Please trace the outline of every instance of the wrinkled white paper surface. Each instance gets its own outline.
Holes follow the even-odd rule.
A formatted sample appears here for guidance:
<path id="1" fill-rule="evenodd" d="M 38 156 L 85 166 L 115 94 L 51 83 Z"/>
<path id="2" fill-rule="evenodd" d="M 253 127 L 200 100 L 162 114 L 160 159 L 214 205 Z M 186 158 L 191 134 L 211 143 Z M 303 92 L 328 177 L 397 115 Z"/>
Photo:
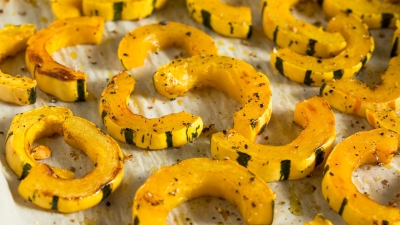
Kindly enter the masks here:
<path id="1" fill-rule="evenodd" d="M 39 208 L 20 197 L 17 190 L 19 181 L 5 160 L 5 138 L 14 114 L 47 105 L 53 105 L 69 107 L 75 115 L 88 119 L 104 130 L 98 110 L 99 98 L 110 77 L 123 69 L 117 55 L 118 44 L 125 34 L 136 27 L 161 21 L 178 21 L 195 27 L 206 32 L 213 37 L 221 54 L 241 59 L 251 64 L 269 78 L 273 94 L 273 114 L 265 132 L 260 135 L 257 142 L 278 145 L 287 143 L 296 138 L 301 129 L 292 122 L 295 104 L 319 93 L 319 89 L 295 83 L 278 74 L 269 64 L 269 54 L 276 45 L 266 38 L 262 30 L 260 0 L 226 1 L 232 3 L 241 2 L 252 7 L 254 32 L 249 45 L 244 45 L 240 39 L 228 38 L 219 35 L 192 20 L 186 8 L 185 0 L 170 0 L 165 8 L 145 19 L 133 21 L 106 22 L 103 40 L 99 46 L 88 45 L 64 48 L 53 55 L 54 59 L 63 64 L 84 71 L 89 77 L 88 85 L 89 99 L 83 103 L 65 103 L 61 101 L 52 102 L 54 98 L 38 90 L 37 104 L 26 106 L 18 106 L 0 102 L 0 163 L 2 167 L 0 174 L 0 224 L 131 224 L 133 198 L 136 190 L 148 177 L 160 168 L 184 159 L 195 157 L 210 157 L 210 138 L 203 135 L 193 142 L 181 148 L 156 151 L 143 150 L 127 144 L 119 142 L 127 158 L 125 165 L 125 175 L 121 185 L 112 195 L 95 207 L 78 213 L 64 214 Z M 173 112 L 186 111 L 203 117 L 204 127 L 214 123 L 217 131 L 231 128 L 233 113 L 241 107 L 238 103 L 223 93 L 210 88 L 190 92 L 186 96 L 170 101 L 155 92 L 152 82 L 152 75 L 157 68 L 183 53 L 181 49 L 170 49 L 148 56 L 145 66 L 128 71 L 137 81 L 135 89 L 129 102 L 130 109 L 147 117 L 159 117 Z M 276 182 L 268 184 L 276 193 L 274 224 L 302 224 L 313 219 L 317 213 L 321 213 L 335 224 L 345 224 L 340 216 L 330 210 L 321 193 L 322 167 L 318 167 L 311 177 L 293 181 Z M 210 197 L 203 197 L 181 205 L 170 213 L 168 219 L 168 224 L 244 224 L 238 211 L 232 204 L 224 200 Z M 397 156 L 392 164 L 385 167 L 374 166 L 370 169 L 363 167 L 354 172 L 354 182 L 362 193 L 366 192 L 374 199 L 385 205 L 394 200 L 400 184 L 399 166 L 400 160 Z M 0 26 L 8 24 L 36 23 L 38 30 L 50 24 L 54 19 L 50 6 L 49 0 L 40 0 L 29 3 L 22 0 L 0 1 Z M 93 168 L 93 164 L 81 152 L 66 145 L 61 138 L 45 138 L 37 142 L 51 147 L 53 155 L 47 162 L 52 165 L 74 168 L 78 177 L 82 176 Z M 376 41 L 376 50 L 371 60 L 360 76 L 379 77 L 388 64 L 392 30 L 387 29 L 371 31 Z M 337 143 L 355 132 L 372 129 L 365 118 L 342 114 L 335 110 L 337 121 Z M 29 76 L 24 63 L 24 52 L 15 57 L 7 60 L 0 65 L 0 69 L 5 73 Z M 295 215 L 290 212 L 290 188 L 300 198 L 302 215 Z M 315 6 L 315 14 L 307 21 L 320 21 L 326 24 L 326 19 L 319 7 Z"/>

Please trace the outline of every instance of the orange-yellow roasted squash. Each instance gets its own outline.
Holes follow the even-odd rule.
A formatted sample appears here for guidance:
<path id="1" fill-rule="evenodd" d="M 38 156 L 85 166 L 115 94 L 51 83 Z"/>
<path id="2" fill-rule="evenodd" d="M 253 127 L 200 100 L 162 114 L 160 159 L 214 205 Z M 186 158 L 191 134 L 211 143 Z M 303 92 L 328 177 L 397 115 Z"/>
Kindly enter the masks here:
<path id="1" fill-rule="evenodd" d="M 82 2 L 83 12 L 85 16 L 97 16 L 102 17 L 105 21 L 116 20 L 136 20 L 144 18 L 152 14 L 156 10 L 160 9 L 166 4 L 167 0 L 81 0 Z"/>
<path id="2" fill-rule="evenodd" d="M 381 205 L 359 191 L 352 181 L 352 171 L 363 164 L 383 164 L 390 163 L 398 148 L 398 135 L 395 133 L 386 129 L 374 129 L 376 130 L 356 133 L 337 145 L 327 159 L 323 177 L 321 190 L 331 209 L 338 213 L 347 224 L 360 224 L 371 225 L 380 224 L 385 225 L 396 224 L 400 224 L 400 210 L 396 207 Z"/>
<path id="3" fill-rule="evenodd" d="M 269 224 L 273 223 L 275 195 L 265 182 L 246 169 L 229 160 L 215 160 L 207 158 L 194 158 L 181 161 L 175 165 L 164 167 L 149 177 L 143 185 L 138 190 L 135 195 L 133 207 L 133 219 L 132 224 L 136 225 L 145 224 L 166 224 L 166 220 L 168 212 L 180 204 L 194 198 L 205 196 L 212 196 L 226 199 L 237 206 L 244 220 L 248 224 Z"/>
<path id="4" fill-rule="evenodd" d="M 96 205 L 115 191 L 121 182 L 123 177 L 124 168 L 122 151 L 116 141 L 104 133 L 92 123 L 82 118 L 73 116 L 69 116 L 60 124 L 47 124 L 40 130 L 31 129 L 26 132 L 33 136 L 45 132 L 46 129 L 57 130 L 58 134 L 63 136 L 65 141 L 71 146 L 85 152 L 90 160 L 96 165 L 94 169 L 81 178 L 71 179 L 65 179 L 58 177 L 51 168 L 46 163 L 41 163 L 35 166 L 30 170 L 28 175 L 22 180 L 18 188 L 18 191 L 22 197 L 43 208 L 56 210 L 65 213 L 69 213 L 87 209 Z"/>
<path id="5" fill-rule="evenodd" d="M 86 74 L 80 71 L 61 65 L 52 59 L 51 54 L 64 47 L 85 44 L 99 44 L 102 39 L 104 24 L 103 19 L 99 17 L 74 17 L 55 21 L 47 27 L 34 34 L 28 41 L 28 47 L 26 51 L 26 65 L 33 78 L 37 81 L 39 88 L 44 92 L 52 95 L 63 101 L 68 102 L 85 101 L 87 96 L 86 87 L 87 89 L 86 78 Z"/>
<path id="6" fill-rule="evenodd" d="M 322 97 L 316 96 L 297 104 L 294 114 L 294 122 L 304 128 L 299 136 L 289 144 L 281 146 L 262 145 L 248 141 L 245 137 L 234 130 L 230 130 L 213 134 L 211 141 L 211 152 L 214 158 L 221 159 L 227 157 L 245 167 L 265 181 L 270 182 L 282 180 L 291 180 L 303 178 L 312 172 L 316 166 L 324 162 L 324 160 L 329 154 L 332 148 L 335 138 L 336 133 L 335 126 L 335 117 L 327 102 Z"/>
<path id="7" fill-rule="evenodd" d="M 145 59 L 149 53 L 156 52 L 169 47 L 175 47 L 182 48 L 189 56 L 199 55 L 218 54 L 218 50 L 212 38 L 202 31 L 190 26 L 176 22 L 161 22 L 157 24 L 151 24 L 142 26 L 135 29 L 126 34 L 120 42 L 118 50 L 118 56 L 125 68 L 129 70 L 130 69 L 144 65 Z"/>
<path id="8" fill-rule="evenodd" d="M 343 78 L 339 80 L 334 80 L 328 81 L 321 86 L 320 95 L 324 97 L 333 108 L 343 112 L 360 116 L 365 117 L 367 109 L 381 108 L 390 107 L 396 110 L 396 111 L 400 109 L 400 90 L 398 81 L 400 76 L 400 56 L 392 57 L 390 61 L 387 69 L 381 76 L 382 82 L 371 88 L 365 83 L 355 78 Z"/>
<path id="9" fill-rule="evenodd" d="M 320 58 L 298 54 L 289 48 L 274 50 L 271 54 L 270 62 L 273 67 L 283 75 L 296 82 L 314 86 L 321 86 L 323 82 L 333 79 L 340 79 L 343 77 L 350 77 L 355 76 L 358 72 L 370 59 L 375 47 L 374 40 L 370 34 L 367 26 L 357 16 L 350 14 L 340 13 L 330 20 L 326 28 L 327 32 L 340 32 L 347 41 L 347 47 L 335 57 L 329 58 Z"/>
<path id="10" fill-rule="evenodd" d="M 283 1 L 277 0 L 262 0 L 262 20 L 264 32 L 268 38 L 277 44 L 280 48 L 289 48 L 299 54 L 327 58 L 339 54 L 346 46 L 346 42 L 342 35 L 336 31 L 334 32 L 328 32 L 309 23 L 296 19 L 290 11 L 293 6 L 299 2 L 299 0 L 287 0 Z"/>
<path id="11" fill-rule="evenodd" d="M 243 106 L 239 111 L 235 112 L 234 119 L 234 129 L 251 141 L 254 141 L 263 126 L 268 123 L 271 115 L 272 95 L 268 78 L 263 74 L 254 69 L 252 66 L 242 60 L 229 57 L 208 55 L 209 56 L 195 56 L 188 58 L 175 60 L 159 68 L 155 73 L 153 77 L 154 85 L 158 93 L 170 99 L 175 99 L 176 97 L 185 95 L 190 90 L 207 86 L 216 88 L 224 92 L 236 100 Z"/>
<path id="12" fill-rule="evenodd" d="M 304 225 L 332 225 L 332 223 L 321 214 L 317 214 L 312 221 L 308 222 L 305 222 Z"/>
<path id="13" fill-rule="evenodd" d="M 19 105 L 23 105 L 34 104 L 36 101 L 36 81 L 31 79 L 27 77 L 13 76 L 6 74 L 0 71 L 0 100 L 3 101 Z M 0 47 L 0 62 L 8 57 L 13 56 L 22 51 L 26 48 L 28 39 L 35 33 L 36 27 L 34 24 L 23 24 L 19 26 L 10 25 L 6 25 L 3 29 L 0 30 L 0 43 L 4 43 Z"/>
<path id="14" fill-rule="evenodd" d="M 387 108 L 379 109 L 367 109 L 366 112 L 366 117 L 369 123 L 375 128 L 385 128 L 389 130 L 394 131 L 399 134 L 400 134 L 400 118 L 394 110 L 388 107 Z"/>
<path id="15" fill-rule="evenodd" d="M 61 19 L 77 17 L 83 16 L 82 7 L 82 0 L 51 0 L 51 8 L 57 19 Z"/>
<path id="16" fill-rule="evenodd" d="M 196 138 L 201 134 L 203 127 L 203 122 L 201 117 L 184 112 L 170 114 L 162 117 L 149 119 L 141 115 L 132 113 L 127 106 L 128 101 L 131 93 L 134 89 L 135 81 L 128 73 L 124 71 L 111 78 L 108 85 L 104 90 L 101 96 L 99 109 L 102 120 L 109 134 L 117 140 L 130 144 L 136 145 L 137 147 L 151 149 L 162 149 L 170 147 L 179 147 L 184 145 Z"/>
<path id="17" fill-rule="evenodd" d="M 197 22 L 205 26 L 222 35 L 230 37 L 239 38 L 250 38 L 252 34 L 252 20 L 251 9 L 246 6 L 232 6 L 225 3 L 219 0 L 186 0 L 188 10 L 193 19 Z"/>
<path id="18" fill-rule="evenodd" d="M 318 0 L 319 4 L 321 5 L 323 10 L 328 16 L 332 17 L 336 15 L 341 12 L 351 12 L 360 17 L 367 24 L 370 29 L 383 28 L 395 28 L 395 24 L 396 20 L 400 19 L 400 5 L 383 2 L 379 0 Z"/>

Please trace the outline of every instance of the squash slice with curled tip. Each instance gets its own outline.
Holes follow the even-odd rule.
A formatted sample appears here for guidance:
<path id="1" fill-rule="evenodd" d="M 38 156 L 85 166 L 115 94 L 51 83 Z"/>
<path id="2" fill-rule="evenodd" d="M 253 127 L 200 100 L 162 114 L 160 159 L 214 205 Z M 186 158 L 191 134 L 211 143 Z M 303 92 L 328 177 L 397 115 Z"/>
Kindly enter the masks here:
<path id="1" fill-rule="evenodd" d="M 186 51 L 187 54 L 191 56 L 198 55 L 218 54 L 218 50 L 212 38 L 202 31 L 190 26 L 176 22 L 161 22 L 157 24 L 151 24 L 142 26 L 135 29 L 126 34 L 119 44 L 118 51 L 118 56 L 125 68 L 129 70 L 130 69 L 144 65 L 145 59 L 149 53 L 156 52 L 169 47 L 176 47 L 181 48 Z"/>
<path id="2" fill-rule="evenodd" d="M 87 96 L 86 87 L 86 74 L 82 72 L 62 65 L 52 59 L 51 54 L 64 47 L 85 44 L 99 44 L 102 39 L 104 25 L 103 20 L 99 17 L 74 17 L 55 21 L 47 27 L 41 30 L 35 34 L 29 39 L 25 57 L 27 67 L 32 76 L 37 82 L 40 89 L 44 92 L 52 95 L 63 101 L 68 102 L 85 101 Z"/>
<path id="3" fill-rule="evenodd" d="M 347 224 L 366 224 L 370 225 L 381 224 L 400 224 L 400 210 L 396 207 L 381 205 L 359 191 L 352 181 L 353 171 L 358 167 L 367 164 L 383 164 L 390 163 L 398 148 L 398 135 L 395 133 L 386 129 L 377 129 L 369 131 L 356 133 L 337 145 L 333 150 L 326 162 L 321 190 L 331 209 L 338 213 Z"/>
<path id="4" fill-rule="evenodd" d="M 263 126 L 269 122 L 271 116 L 272 106 L 271 90 L 268 78 L 263 74 L 255 70 L 250 64 L 238 59 L 229 57 L 208 55 L 209 56 L 195 56 L 188 58 L 175 60 L 159 68 L 155 73 L 153 77 L 154 85 L 157 92 L 170 99 L 174 99 L 179 96 L 183 96 L 190 90 L 207 86 L 216 88 L 222 91 L 239 102 L 243 107 L 234 114 L 234 129 L 251 141 L 254 141 Z"/>
<path id="5" fill-rule="evenodd" d="M 321 5 L 323 10 L 328 16 L 333 17 L 341 12 L 351 12 L 361 18 L 367 24 L 370 29 L 385 28 L 395 28 L 396 20 L 400 19 L 400 5 L 396 4 L 392 4 L 387 2 L 383 2 L 379 0 L 367 0 L 369 1 L 361 0 L 318 0 L 319 4 Z"/>
<path id="6" fill-rule="evenodd" d="M 268 38 L 277 44 L 281 48 L 289 48 L 299 54 L 325 58 L 334 56 L 340 53 L 346 46 L 346 41 L 340 33 L 336 32 L 328 32 L 309 23 L 296 19 L 290 11 L 293 6 L 299 2 L 299 0 L 287 0 L 283 1 L 277 0 L 262 0 L 262 20 L 264 32 Z"/>
<path id="7" fill-rule="evenodd" d="M 87 209 L 96 205 L 109 196 L 118 187 L 122 180 L 124 169 L 122 152 L 117 142 L 103 132 L 92 123 L 82 118 L 73 116 L 68 116 L 62 124 L 52 124 L 50 129 L 54 129 L 60 132 L 63 136 L 66 143 L 73 147 L 81 150 L 85 152 L 90 160 L 96 165 L 94 169 L 81 178 L 71 179 L 64 179 L 57 176 L 51 168 L 46 163 L 41 163 L 32 168 L 27 176 L 19 184 L 18 191 L 22 197 L 43 208 L 56 210 L 65 213 L 69 213 Z"/>
<path id="8" fill-rule="evenodd" d="M 83 12 L 85 16 L 98 16 L 102 17 L 105 21 L 118 20 L 136 20 L 144 18 L 152 14 L 156 10 L 160 9 L 166 4 L 167 0 L 81 0 L 82 2 Z"/>
<path id="9" fill-rule="evenodd" d="M 195 21 L 205 26 L 222 35 L 230 37 L 239 38 L 250 38 L 252 34 L 252 16 L 250 7 L 244 6 L 232 6 L 218 0 L 186 0 L 187 8 L 190 14 Z"/>
<path id="10" fill-rule="evenodd" d="M 72 112 L 68 108 L 58 107 L 42 107 L 25 112 L 14 116 L 7 134 L 6 141 L 6 159 L 8 164 L 20 179 L 24 179 L 29 173 L 31 169 L 39 164 L 32 156 L 33 145 L 34 141 L 43 137 L 50 137 L 61 133 L 60 124 L 64 123 L 66 118 L 72 116 Z M 74 176 L 74 174 L 68 170 L 54 167 L 52 168 L 58 176 L 65 178 L 70 178 Z"/>
<path id="11" fill-rule="evenodd" d="M 342 112 L 353 114 L 360 116 L 365 117 L 366 113 L 366 109 L 369 109 L 390 107 L 397 111 L 400 109 L 400 85 L 399 81 L 400 73 L 400 56 L 391 58 L 386 71 L 381 76 L 382 81 L 372 88 L 365 83 L 355 78 L 343 78 L 339 80 L 333 80 L 325 82 L 320 89 L 320 95 L 324 97 L 332 107 Z"/>
<path id="12" fill-rule="evenodd" d="M 27 77 L 13 76 L 6 74 L 0 71 L 0 100 L 2 101 L 11 103 L 19 105 L 23 105 L 34 104 L 36 101 L 36 81 L 31 79 Z M 6 25 L 3 29 L 0 30 L 0 43 L 4 43 L 0 47 L 0 62 L 6 58 L 11 56 L 15 56 L 17 53 L 22 51 L 26 48 L 28 39 L 35 33 L 36 27 L 34 24 L 23 24 L 19 26 L 10 25 Z"/>
<path id="13" fill-rule="evenodd" d="M 51 7 L 53 12 L 57 19 L 63 19 L 68 18 L 79 17 L 83 16 L 82 7 L 82 0 L 51 0 Z"/>
<path id="14" fill-rule="evenodd" d="M 184 202 L 198 197 L 209 196 L 224 198 L 236 205 L 244 220 L 248 224 L 272 224 L 274 213 L 275 195 L 266 183 L 246 169 L 229 160 L 215 160 L 207 158 L 192 158 L 180 162 L 171 166 L 163 167 L 146 180 L 146 181 L 138 190 L 135 195 L 133 206 L 133 219 L 132 224 L 166 224 L 166 219 L 170 210 Z"/>
<path id="15" fill-rule="evenodd" d="M 356 75 L 363 66 L 368 62 L 372 55 L 375 46 L 373 37 L 370 34 L 367 26 L 355 15 L 340 13 L 330 20 L 326 28 L 328 32 L 340 32 L 347 41 L 347 47 L 335 57 L 323 59 L 299 54 L 293 51 L 289 48 L 285 48 L 272 51 L 270 62 L 275 69 L 283 75 L 296 82 L 314 86 L 321 86 L 323 82 L 333 79 L 340 79 L 343 77 L 351 77 Z"/>
<path id="16" fill-rule="evenodd" d="M 134 88 L 135 80 L 129 74 L 124 71 L 111 78 L 109 84 L 104 90 L 101 96 L 99 110 L 104 124 L 109 134 L 117 140 L 130 144 L 136 145 L 137 147 L 149 149 L 162 149 L 170 147 L 180 147 L 192 141 L 201 134 L 203 127 L 203 122 L 201 117 L 192 115 L 188 113 L 184 112 L 170 114 L 162 117 L 149 119 L 141 115 L 132 113 L 127 106 L 130 95 Z"/>
<path id="17" fill-rule="evenodd" d="M 336 133 L 335 126 L 335 117 L 327 102 L 321 97 L 316 96 L 297 104 L 294 114 L 294 122 L 304 129 L 297 138 L 287 145 L 279 146 L 263 145 L 251 142 L 233 129 L 223 132 L 219 132 L 213 135 L 211 139 L 211 152 L 214 158 L 221 159 L 227 157 L 245 167 L 265 181 L 270 182 L 282 180 L 291 180 L 303 178 L 312 172 L 316 166 L 324 162 L 324 160 L 329 154 L 332 148 L 335 138 Z"/>

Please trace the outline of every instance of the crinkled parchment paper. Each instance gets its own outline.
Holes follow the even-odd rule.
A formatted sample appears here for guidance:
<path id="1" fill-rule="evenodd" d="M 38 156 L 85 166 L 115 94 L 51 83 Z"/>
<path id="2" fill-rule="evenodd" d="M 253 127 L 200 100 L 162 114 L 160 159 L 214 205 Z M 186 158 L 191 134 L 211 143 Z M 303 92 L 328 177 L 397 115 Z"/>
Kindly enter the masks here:
<path id="1" fill-rule="evenodd" d="M 145 19 L 133 21 L 106 22 L 102 44 L 97 46 L 87 45 L 64 48 L 54 54 L 53 58 L 63 64 L 86 72 L 89 78 L 88 85 L 89 97 L 86 103 L 64 103 L 38 90 L 38 96 L 36 104 L 28 106 L 17 106 L 0 102 L 0 186 L 0 224 L 131 224 L 132 206 L 134 194 L 140 185 L 152 174 L 162 167 L 170 165 L 184 159 L 195 157 L 210 157 L 210 137 L 203 135 L 187 146 L 157 151 L 147 151 L 119 142 L 125 156 L 125 175 L 121 185 L 112 195 L 95 207 L 78 213 L 64 214 L 53 211 L 44 210 L 21 198 L 17 191 L 19 181 L 5 160 L 5 136 L 14 115 L 34 108 L 52 105 L 69 107 L 75 115 L 88 119 L 104 130 L 98 111 L 99 98 L 110 77 L 123 69 L 117 55 L 118 44 L 125 34 L 138 26 L 161 21 L 178 21 L 195 27 L 206 32 L 213 37 L 221 54 L 241 59 L 251 64 L 269 78 L 273 92 L 273 112 L 271 120 L 266 129 L 257 139 L 258 143 L 280 145 L 288 143 L 297 137 L 301 130 L 292 121 L 295 104 L 319 93 L 319 89 L 295 83 L 278 74 L 269 64 L 269 54 L 276 45 L 265 37 L 261 25 L 260 0 L 230 0 L 226 2 L 251 6 L 253 14 L 254 33 L 252 38 L 246 43 L 239 39 L 222 37 L 192 20 L 186 8 L 185 0 L 170 0 L 165 8 Z M 152 82 L 152 75 L 157 68 L 175 58 L 187 55 L 179 49 L 169 49 L 148 56 L 145 66 L 128 71 L 137 81 L 135 90 L 131 95 L 129 106 L 132 111 L 153 118 L 174 112 L 185 111 L 202 116 L 205 127 L 214 123 L 217 131 L 231 128 L 233 113 L 241 107 L 238 103 L 223 93 L 210 88 L 190 92 L 186 96 L 170 101 L 155 92 Z M 321 194 L 322 167 L 318 167 L 311 176 L 300 180 L 268 183 L 277 195 L 274 224 L 302 224 L 313 219 L 317 213 L 321 213 L 335 224 L 345 224 L 339 215 L 331 210 Z M 225 200 L 209 197 L 204 197 L 187 202 L 173 210 L 168 217 L 168 224 L 244 224 L 239 212 L 232 204 Z M 388 205 L 390 201 L 395 201 L 400 192 L 399 157 L 395 157 L 394 161 L 386 167 L 364 166 L 353 173 L 353 180 L 361 192 L 365 193 L 382 204 Z M 8 24 L 36 23 L 38 30 L 49 25 L 54 19 L 50 6 L 50 0 L 25 1 L 21 0 L 0 0 L 0 26 Z M 73 170 L 78 178 L 93 169 L 93 165 L 83 153 L 67 145 L 59 138 L 43 138 L 36 143 L 49 145 L 53 151 L 53 156 L 45 162 Z M 383 72 L 388 64 L 392 30 L 383 29 L 371 31 L 376 41 L 376 50 L 371 60 L 359 76 L 379 83 L 379 74 Z M 356 132 L 372 129 L 365 119 L 336 112 L 337 143 Z M 8 59 L 0 65 L 2 72 L 30 76 L 25 67 L 24 53 L 20 53 L 16 57 Z M 294 10 L 297 16 L 311 22 L 326 24 L 327 19 L 318 6 L 312 4 L 304 14 L 303 7 Z M 300 203 L 299 213 L 291 213 L 291 204 L 297 195 Z"/>

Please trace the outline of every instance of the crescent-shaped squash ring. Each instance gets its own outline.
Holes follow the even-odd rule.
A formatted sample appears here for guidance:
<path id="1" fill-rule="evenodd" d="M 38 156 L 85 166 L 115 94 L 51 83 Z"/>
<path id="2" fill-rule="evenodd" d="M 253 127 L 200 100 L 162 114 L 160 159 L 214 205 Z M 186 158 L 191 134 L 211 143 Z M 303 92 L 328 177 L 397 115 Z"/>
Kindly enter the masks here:
<path id="1" fill-rule="evenodd" d="M 77 17 L 83 16 L 82 7 L 82 0 L 51 0 L 51 7 L 53 12 L 57 19 L 61 19 Z"/>
<path id="2" fill-rule="evenodd" d="M 246 6 L 232 6 L 218 0 L 186 0 L 187 8 L 190 14 L 195 21 L 205 26 L 222 35 L 230 37 L 239 38 L 250 38 L 252 34 L 252 20 L 251 9 Z"/>
<path id="3" fill-rule="evenodd" d="M 372 55 L 375 46 L 373 37 L 370 34 L 367 26 L 355 15 L 340 13 L 330 20 L 326 28 L 328 32 L 340 32 L 347 41 L 347 47 L 335 57 L 323 59 L 310 56 L 302 55 L 296 53 L 289 48 L 274 50 L 271 54 L 270 63 L 275 69 L 283 75 L 296 82 L 314 86 L 321 86 L 323 82 L 333 79 L 339 79 L 343 77 L 350 77 L 355 76 L 362 67 L 368 62 Z"/>
<path id="4" fill-rule="evenodd" d="M 257 71 L 250 65 L 242 60 L 229 57 L 208 55 L 209 56 L 195 56 L 188 58 L 175 60 L 159 68 L 155 73 L 153 77 L 154 85 L 157 92 L 170 99 L 185 95 L 189 90 L 208 86 L 216 88 L 224 92 L 242 104 L 242 108 L 234 114 L 234 129 L 251 141 L 254 141 L 263 126 L 268 123 L 271 115 L 272 107 L 271 89 L 267 76 Z"/>
<path id="5" fill-rule="evenodd" d="M 92 123 L 82 118 L 73 116 L 68 116 L 62 124 L 46 124 L 43 130 L 35 130 L 40 133 L 47 129 L 56 130 L 58 134 L 63 135 L 64 139 L 69 145 L 85 152 L 90 160 L 96 165 L 94 169 L 81 178 L 73 179 L 65 179 L 58 177 L 50 167 L 46 163 L 41 163 L 32 168 L 27 176 L 19 184 L 18 191 L 22 197 L 43 208 L 56 210 L 65 213 L 69 213 L 87 209 L 96 205 L 116 190 L 122 180 L 124 171 L 123 158 L 123 154 L 117 142 L 103 132 Z M 35 131 L 27 131 L 33 136 L 35 136 Z"/>
<path id="6" fill-rule="evenodd" d="M 174 47 L 183 48 L 189 56 L 197 55 L 218 54 L 218 50 L 212 38 L 202 31 L 190 26 L 176 22 L 161 22 L 157 24 L 151 24 L 142 26 L 135 29 L 126 34 L 120 42 L 118 50 L 118 56 L 124 67 L 128 70 L 143 65 L 148 54 L 152 52 L 156 52 L 169 47 Z"/>
<path id="7" fill-rule="evenodd" d="M 400 76 L 400 56 L 391 58 L 386 71 L 381 76 L 382 82 L 371 88 L 365 83 L 355 78 L 343 78 L 339 80 L 334 80 L 328 81 L 321 86 L 320 95 L 324 97 L 333 108 L 343 112 L 360 116 L 365 117 L 367 109 L 381 108 L 390 107 L 396 110 L 396 111 L 400 109 L 400 89 L 398 80 Z"/>
<path id="8" fill-rule="evenodd" d="M 31 79 L 27 77 L 13 76 L 6 74 L 0 71 L 0 100 L 2 101 L 11 103 L 19 105 L 23 105 L 34 104 L 36 101 L 36 81 Z M 0 30 L 0 43 L 4 43 L 0 47 L 0 62 L 4 60 L 5 58 L 16 55 L 19 52 L 25 50 L 27 43 L 28 39 L 35 33 L 36 27 L 34 24 L 23 24 L 19 26 L 10 25 L 6 25 L 3 29 Z"/>
<path id="9" fill-rule="evenodd" d="M 247 224 L 271 224 L 273 220 L 274 210 L 275 195 L 267 184 L 262 180 L 244 168 L 229 160 L 215 160 L 207 158 L 192 158 L 180 162 L 171 166 L 163 167 L 146 180 L 146 181 L 138 190 L 135 195 L 133 207 L 133 224 L 137 225 L 142 224 L 166 224 L 166 219 L 169 211 L 182 203 L 195 198 L 203 196 L 210 196 L 224 198 L 231 202 L 237 206 L 243 218 Z"/>
<path id="10" fill-rule="evenodd" d="M 34 141 L 42 137 L 49 137 L 61 133 L 59 124 L 62 124 L 65 120 L 65 118 L 72 116 L 72 112 L 69 109 L 61 107 L 44 107 L 28 111 L 14 116 L 7 134 L 6 143 L 6 159 L 8 164 L 20 179 L 24 179 L 29 173 L 31 169 L 39 164 L 32 156 L 33 145 Z M 73 178 L 74 174 L 68 170 L 54 167 L 52 168 L 59 177 L 68 178 Z"/>
<path id="11" fill-rule="evenodd" d="M 74 17 L 55 21 L 47 27 L 34 34 L 28 41 L 28 46 L 25 59 L 27 67 L 33 78 L 36 79 L 39 88 L 44 92 L 52 95 L 63 101 L 68 102 L 85 101 L 87 96 L 86 87 L 86 74 L 80 71 L 69 68 L 58 63 L 52 59 L 51 54 L 64 47 L 85 44 L 99 44 L 102 39 L 104 24 L 103 19 L 99 17 Z"/>
<path id="12" fill-rule="evenodd" d="M 299 0 L 287 0 L 283 1 L 275 0 L 262 0 L 262 20 L 264 32 L 268 38 L 277 44 L 280 48 L 289 48 L 299 54 L 325 58 L 334 56 L 341 52 L 346 46 L 346 42 L 340 33 L 337 32 L 333 33 L 324 31 L 324 30 L 304 21 L 298 20 L 293 16 L 290 10 L 292 6 L 299 2 Z"/>
<path id="13" fill-rule="evenodd" d="M 144 18 L 152 14 L 156 10 L 160 9 L 166 4 L 167 0 L 81 0 L 82 4 L 83 12 L 85 16 L 97 16 L 102 17 L 105 21 L 118 20 L 136 20 Z"/>
<path id="14" fill-rule="evenodd" d="M 255 174 L 260 177 L 266 182 L 270 182 L 282 180 L 291 180 L 303 178 L 312 172 L 316 166 L 322 163 L 331 150 L 334 142 L 336 133 L 335 126 L 335 117 L 327 102 L 321 97 L 315 96 L 297 104 L 294 114 L 294 122 L 304 128 L 299 136 L 289 144 L 281 146 L 261 145 L 250 141 L 232 129 L 227 131 L 214 134 L 211 139 L 211 152 L 214 158 L 221 159 L 227 157 L 238 162 L 241 165 L 245 167 Z"/>
<path id="15" fill-rule="evenodd" d="M 400 19 L 400 5 L 383 2 L 379 0 L 322 0 L 318 0 L 319 4 L 322 6 L 323 10 L 328 16 L 333 17 L 341 12 L 351 12 L 360 17 L 367 24 L 370 29 L 385 28 L 395 28 L 395 24 L 396 20 Z"/>
<path id="16" fill-rule="evenodd" d="M 109 134 L 116 139 L 123 142 L 135 145 L 140 148 L 155 149 L 163 149 L 169 147 L 181 147 L 199 136 L 203 128 L 203 122 L 201 117 L 192 115 L 185 112 L 170 114 L 160 118 L 155 118 L 149 119 L 141 115 L 132 113 L 127 107 L 127 103 L 131 93 L 134 89 L 135 81 L 128 73 L 124 71 L 111 78 L 109 84 L 104 90 L 101 96 L 99 110 L 104 124 Z"/>
<path id="17" fill-rule="evenodd" d="M 379 204 L 362 193 L 358 191 L 356 186 L 352 182 L 352 171 L 363 164 L 382 164 L 390 163 L 398 148 L 398 135 L 395 133 L 386 129 L 374 129 L 376 130 L 356 133 L 337 145 L 327 159 L 323 177 L 321 190 L 331 209 L 338 213 L 344 220 L 347 224 L 366 224 L 370 225 L 379 224 L 400 224 L 400 211 L 397 207 L 385 206 Z"/>

